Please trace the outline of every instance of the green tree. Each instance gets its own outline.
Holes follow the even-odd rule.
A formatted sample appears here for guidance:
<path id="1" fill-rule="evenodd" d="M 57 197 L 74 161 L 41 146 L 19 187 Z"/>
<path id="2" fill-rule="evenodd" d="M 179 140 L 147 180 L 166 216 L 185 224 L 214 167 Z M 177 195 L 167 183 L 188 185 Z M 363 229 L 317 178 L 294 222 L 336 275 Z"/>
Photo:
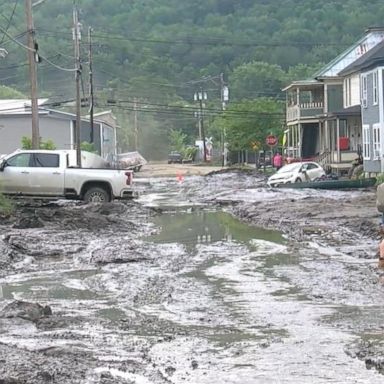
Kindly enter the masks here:
<path id="1" fill-rule="evenodd" d="M 260 98 L 253 101 L 243 101 L 235 104 L 231 104 L 225 112 L 220 117 L 216 118 L 213 124 L 218 129 L 225 131 L 228 144 L 230 150 L 243 150 L 252 149 L 253 143 L 257 142 L 264 143 L 265 139 L 268 134 L 273 134 L 278 136 L 282 136 L 282 124 L 284 117 L 282 103 L 269 98 Z"/>
<path id="2" fill-rule="evenodd" d="M 281 95 L 281 89 L 284 83 L 286 75 L 284 71 L 279 66 L 262 62 L 251 62 L 240 66 L 235 69 L 230 77 L 231 93 L 235 100 L 248 99 L 254 98 L 262 96 L 267 97 L 275 97 Z"/>

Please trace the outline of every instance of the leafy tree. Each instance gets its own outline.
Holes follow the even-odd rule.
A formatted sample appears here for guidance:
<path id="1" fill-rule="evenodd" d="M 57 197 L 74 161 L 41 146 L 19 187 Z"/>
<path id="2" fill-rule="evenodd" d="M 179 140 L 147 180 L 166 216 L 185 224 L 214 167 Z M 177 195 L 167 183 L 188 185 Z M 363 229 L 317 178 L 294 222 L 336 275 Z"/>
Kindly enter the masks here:
<path id="1" fill-rule="evenodd" d="M 172 128 L 169 133 L 170 141 L 170 146 L 171 150 L 176 151 L 181 153 L 183 150 L 186 144 L 187 135 L 178 130 L 173 130 Z"/>
<path id="2" fill-rule="evenodd" d="M 264 143 L 265 139 L 268 134 L 273 134 L 278 136 L 282 136 L 282 123 L 284 118 L 282 104 L 270 98 L 259 98 L 253 101 L 244 101 L 230 105 L 223 115 L 215 119 L 214 125 L 225 131 L 228 144 L 230 150 L 241 150 L 252 149 L 253 143 L 257 142 Z"/>
<path id="3" fill-rule="evenodd" d="M 281 89 L 283 86 L 286 74 L 279 66 L 262 62 L 252 62 L 250 63 L 244 64 L 236 68 L 230 78 L 231 89 L 231 93 L 236 100 L 255 98 L 259 96 L 275 97 L 281 94 Z"/>

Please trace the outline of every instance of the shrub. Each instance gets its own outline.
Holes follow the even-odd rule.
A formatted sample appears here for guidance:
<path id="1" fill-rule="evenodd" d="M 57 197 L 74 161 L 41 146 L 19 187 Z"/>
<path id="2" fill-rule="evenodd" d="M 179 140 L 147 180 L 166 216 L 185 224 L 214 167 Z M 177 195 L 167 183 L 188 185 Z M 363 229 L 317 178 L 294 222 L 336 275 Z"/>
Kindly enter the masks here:
<path id="1" fill-rule="evenodd" d="M 51 139 L 46 140 L 48 141 L 40 141 L 40 149 L 53 150 L 57 149 L 54 143 Z M 22 143 L 22 149 L 32 149 L 32 140 L 30 137 L 24 136 L 23 136 L 21 141 Z"/>
<path id="2" fill-rule="evenodd" d="M 93 143 L 90 143 L 85 141 L 80 144 L 80 146 L 81 150 L 97 154 L 97 150 L 95 148 Z"/>

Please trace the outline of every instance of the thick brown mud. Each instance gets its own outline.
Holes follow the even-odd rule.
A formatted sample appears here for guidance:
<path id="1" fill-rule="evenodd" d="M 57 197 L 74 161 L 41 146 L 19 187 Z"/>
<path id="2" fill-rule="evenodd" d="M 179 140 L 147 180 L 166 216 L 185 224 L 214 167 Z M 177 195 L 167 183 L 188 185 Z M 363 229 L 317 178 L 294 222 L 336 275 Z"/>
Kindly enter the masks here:
<path id="1" fill-rule="evenodd" d="M 377 268 L 378 222 L 374 190 L 334 192 L 274 190 L 265 188 L 265 180 L 255 173 L 217 173 L 207 176 L 194 176 L 142 179 L 139 185 L 142 195 L 138 201 L 97 205 L 61 201 L 48 203 L 18 202 L 15 214 L 0 220 L 0 381 L 6 383 L 203 383 L 382 383 L 384 370 L 383 305 L 384 288 L 381 273 Z"/>

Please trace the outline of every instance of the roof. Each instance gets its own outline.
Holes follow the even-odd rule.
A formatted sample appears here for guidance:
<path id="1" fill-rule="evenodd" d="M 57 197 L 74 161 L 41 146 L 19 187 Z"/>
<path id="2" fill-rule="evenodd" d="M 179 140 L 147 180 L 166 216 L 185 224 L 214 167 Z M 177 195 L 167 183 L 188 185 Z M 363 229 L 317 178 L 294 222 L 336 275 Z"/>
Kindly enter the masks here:
<path id="1" fill-rule="evenodd" d="M 7 99 L 5 100 L 0 100 L 0 115 L 7 116 L 12 116 L 31 115 L 31 99 Z M 48 108 L 44 107 L 48 100 L 49 99 L 38 99 L 39 115 L 59 116 L 64 119 L 72 120 L 76 118 L 76 115 L 73 113 Z M 112 126 L 107 122 L 99 118 L 98 120 L 97 117 L 94 121 L 95 124 L 101 124 L 101 123 Z M 103 115 L 107 115 L 111 111 L 104 111 L 106 112 L 101 112 L 96 116 L 102 117 Z M 86 117 L 82 116 L 80 121 L 85 121 L 89 122 L 89 116 Z"/>
<path id="2" fill-rule="evenodd" d="M 310 80 L 305 80 L 295 81 L 286 87 L 282 89 L 282 91 L 286 91 L 292 88 L 294 88 L 298 87 L 302 88 L 306 86 L 310 87 L 317 86 L 323 86 L 323 83 L 318 81 L 314 79 L 308 79 Z"/>
<path id="3" fill-rule="evenodd" d="M 382 41 L 373 48 L 343 70 L 343 71 L 339 72 L 339 76 L 346 76 L 350 74 L 361 70 L 370 67 L 380 64 L 384 64 L 384 41 Z"/>
<path id="4" fill-rule="evenodd" d="M 0 100 L 0 114 L 30 114 L 31 112 L 31 100 L 29 99 L 3 99 L 5 100 Z M 40 106 L 44 104 L 49 100 L 47 99 L 39 99 L 37 100 L 38 106 Z"/>
<path id="5" fill-rule="evenodd" d="M 348 66 L 354 62 L 365 53 L 368 52 L 379 43 L 384 40 L 384 27 L 374 27 L 366 30 L 364 35 L 356 42 L 350 47 L 313 75 L 317 79 L 322 78 L 335 77 Z"/>
<path id="6" fill-rule="evenodd" d="M 360 105 L 356 105 L 351 107 L 345 108 L 341 110 L 329 113 L 328 116 L 328 117 L 332 118 L 337 117 L 359 116 L 361 115 L 361 107 Z"/>

